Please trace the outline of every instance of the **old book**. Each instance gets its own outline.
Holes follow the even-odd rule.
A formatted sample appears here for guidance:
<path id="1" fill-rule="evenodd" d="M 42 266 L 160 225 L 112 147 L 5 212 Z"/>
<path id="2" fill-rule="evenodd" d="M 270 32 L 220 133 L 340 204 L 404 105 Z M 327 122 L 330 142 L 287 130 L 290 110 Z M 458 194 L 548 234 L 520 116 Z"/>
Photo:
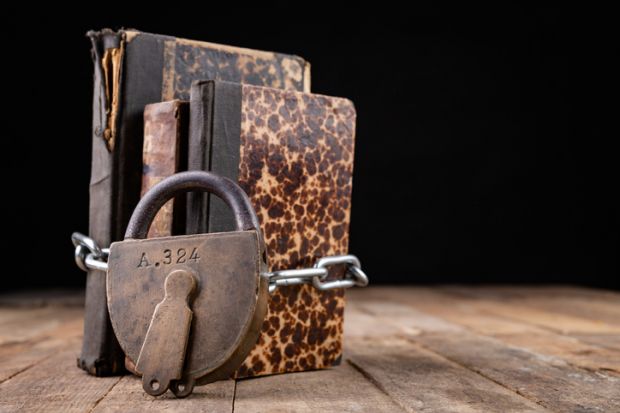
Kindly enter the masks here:
<path id="1" fill-rule="evenodd" d="M 190 104 L 189 169 L 209 170 L 236 180 L 249 195 L 260 220 L 268 251 L 268 262 L 272 270 L 311 266 L 319 257 L 347 253 L 351 200 L 355 123 L 354 105 L 346 99 L 219 81 L 198 81 L 192 86 Z M 236 374 L 241 377 L 324 368 L 339 363 L 342 352 L 342 327 L 344 304 L 344 290 L 319 291 L 309 285 L 281 287 L 272 296 L 259 342 Z M 188 206 L 187 233 L 228 231 L 234 228 L 232 214 L 221 200 L 214 197 L 193 196 Z M 344 268 L 336 268 L 329 277 L 342 277 Z"/>
<path id="2" fill-rule="evenodd" d="M 130 30 L 112 31 L 88 32 L 92 45 L 94 64 L 93 126 L 92 141 L 92 165 L 90 187 L 89 233 L 99 245 L 107 247 L 112 241 L 122 240 L 127 222 L 140 196 L 142 175 L 143 111 L 147 104 L 176 99 L 188 99 L 191 82 L 198 79 L 219 79 L 298 90 L 310 90 L 309 64 L 299 57 L 188 40 Z M 105 279 L 98 271 L 91 271 L 87 276 L 84 339 L 78 365 L 91 374 L 100 375 L 116 374 L 123 371 L 124 356 L 114 336 L 107 313 Z"/>

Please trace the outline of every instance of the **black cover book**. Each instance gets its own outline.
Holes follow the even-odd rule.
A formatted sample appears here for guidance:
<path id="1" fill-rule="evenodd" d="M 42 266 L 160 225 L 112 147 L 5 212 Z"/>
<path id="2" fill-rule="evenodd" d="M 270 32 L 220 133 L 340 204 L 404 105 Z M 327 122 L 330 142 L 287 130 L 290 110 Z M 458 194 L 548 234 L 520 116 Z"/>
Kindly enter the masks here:
<path id="1" fill-rule="evenodd" d="M 92 168 L 90 186 L 90 212 L 89 233 L 99 245 L 106 247 L 112 242 L 123 238 L 126 225 L 140 195 L 142 172 L 143 111 L 147 104 L 174 99 L 189 99 L 189 91 L 192 81 L 202 79 L 218 79 L 287 89 L 308 91 L 310 86 L 309 64 L 299 57 L 188 40 L 130 30 L 113 31 L 105 29 L 99 32 L 89 32 L 95 67 L 94 75 Z M 92 374 L 103 375 L 115 374 L 123 371 L 124 357 L 113 334 L 107 312 L 105 278 L 98 271 L 90 271 L 87 278 L 83 351 L 78 362 L 80 367 Z"/>

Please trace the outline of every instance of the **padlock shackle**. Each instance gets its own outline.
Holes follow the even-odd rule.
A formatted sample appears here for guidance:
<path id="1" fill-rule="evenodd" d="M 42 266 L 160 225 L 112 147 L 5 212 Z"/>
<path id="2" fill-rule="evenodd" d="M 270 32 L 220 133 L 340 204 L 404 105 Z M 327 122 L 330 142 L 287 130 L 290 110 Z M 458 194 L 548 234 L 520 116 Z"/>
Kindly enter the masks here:
<path id="1" fill-rule="evenodd" d="M 165 203 L 177 195 L 192 191 L 209 192 L 219 197 L 232 209 L 238 231 L 250 230 L 260 231 L 260 225 L 256 214 L 246 193 L 233 181 L 228 178 L 204 171 L 189 171 L 178 173 L 166 178 L 151 188 L 138 203 L 129 221 L 125 235 L 125 239 L 142 239 L 146 238 L 149 228 L 157 213 Z"/>

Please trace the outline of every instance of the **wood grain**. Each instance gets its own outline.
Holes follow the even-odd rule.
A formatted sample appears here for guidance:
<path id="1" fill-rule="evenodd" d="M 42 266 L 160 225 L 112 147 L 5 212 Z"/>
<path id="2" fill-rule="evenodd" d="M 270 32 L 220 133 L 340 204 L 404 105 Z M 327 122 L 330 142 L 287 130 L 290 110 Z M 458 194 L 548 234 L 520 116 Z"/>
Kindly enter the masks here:
<path id="1" fill-rule="evenodd" d="M 177 399 L 169 392 L 157 398 L 152 397 L 143 391 L 140 378 L 132 376 L 124 376 L 96 406 L 91 412 L 96 413 L 112 412 L 116 413 L 164 411 L 168 413 L 178 413 L 192 412 L 201 413 L 232 412 L 235 382 L 231 380 L 218 382 L 203 386 L 196 387 L 190 397 L 183 399 Z"/>
<path id="2" fill-rule="evenodd" d="M 45 307 L 44 308 L 24 309 L 12 309 L 5 311 L 0 311 L 0 345 L 10 343 L 22 342 L 46 333 L 63 326 L 64 324 L 75 320 L 81 318 L 83 311 L 81 308 Z"/>
<path id="3" fill-rule="evenodd" d="M 476 334 L 465 328 L 455 325 L 456 332 L 430 331 L 424 328 L 422 324 L 418 325 L 415 317 L 407 317 L 408 306 L 398 303 L 395 297 L 410 301 L 410 305 L 420 305 L 421 297 L 403 297 L 399 290 L 387 289 L 380 292 L 368 292 L 360 302 L 361 307 L 376 317 L 378 321 L 420 330 L 419 334 L 412 334 L 403 328 L 403 333 L 409 339 L 429 350 L 511 390 L 551 410 L 574 411 L 583 409 L 584 405 L 603 411 L 613 411 L 620 410 L 620 393 L 617 389 L 620 384 L 620 376 L 612 372 L 598 371 L 589 371 L 575 367 L 560 358 L 541 354 L 504 343 L 497 339 Z M 454 309 L 454 303 L 447 299 L 442 303 Z M 363 296 L 365 292 L 359 292 L 357 296 Z"/>
<path id="4" fill-rule="evenodd" d="M 457 287 L 448 287 L 440 290 L 459 296 L 469 297 L 479 302 L 491 302 L 513 307 L 518 306 L 539 310 L 558 316 L 568 316 L 570 320 L 578 320 L 579 325 L 575 328 L 583 328 L 582 324 L 584 319 L 597 324 L 597 328 L 602 325 L 613 325 L 615 332 L 620 325 L 620 294 L 603 293 L 592 290 L 579 296 L 575 291 L 561 289 L 557 290 L 546 288 L 522 287 L 488 287 L 472 289 L 465 289 Z M 569 332 L 574 327 L 568 327 Z"/>
<path id="5" fill-rule="evenodd" d="M 23 411 L 36 412 L 87 412 L 97 404 L 120 379 L 120 377 L 93 377 L 76 367 L 76 360 L 79 350 L 79 345 L 63 351 L 38 363 L 36 368 L 30 368 L 6 381 L 0 385 L 0 412 L 19 412 Z"/>
<path id="6" fill-rule="evenodd" d="M 373 339 L 350 339 L 347 356 L 351 363 L 391 397 L 408 412 L 424 411 L 451 412 L 531 412 L 546 411 L 542 407 L 520 396 L 514 392 L 420 346 L 403 339 L 378 337 Z"/>
<path id="7" fill-rule="evenodd" d="M 620 379 L 617 375 L 586 371 L 562 363 L 557 359 L 550 358 L 499 343 L 495 340 L 467 334 L 457 336 L 441 335 L 431 335 L 420 337 L 418 341 L 428 348 L 471 370 L 476 372 L 552 410 L 569 411 L 580 411 L 587 407 L 593 410 L 604 411 L 620 411 Z"/>
<path id="8" fill-rule="evenodd" d="M 58 299 L 27 293 L 20 297 L 0 296 L 0 412 L 27 411 L 98 412 L 186 411 L 209 412 L 449 412 L 620 411 L 620 325 L 614 316 L 620 309 L 620 295 L 613 292 L 564 286 L 552 287 L 445 287 L 370 288 L 348 292 L 344 331 L 344 357 L 340 366 L 328 370 L 271 376 L 255 379 L 222 381 L 197 387 L 188 399 L 176 399 L 170 392 L 156 399 L 144 393 L 139 378 L 133 376 L 100 378 L 89 376 L 75 366 L 82 334 L 82 310 L 78 298 Z"/>
<path id="9" fill-rule="evenodd" d="M 235 412 L 290 412 L 309 413 L 330 411 L 335 412 L 393 412 L 404 411 L 387 395 L 351 366 L 345 363 L 337 368 L 321 371 L 305 372 L 271 376 L 259 379 L 238 380 L 235 401 Z M 355 393 L 359 397 L 349 397 Z"/>
<path id="10" fill-rule="evenodd" d="M 37 337 L 24 342 L 19 342 L 0 345 L 0 383 L 23 371 L 34 366 L 38 363 L 59 351 L 65 350 L 68 346 L 79 346 L 81 339 L 82 319 L 67 323 L 52 332 L 42 337 Z"/>
<path id="11" fill-rule="evenodd" d="M 35 320 L 22 319 L 17 326 L 12 323 L 4 323 L 0 321 L 0 383 L 20 372 L 24 371 L 58 351 L 65 349 L 70 345 L 78 345 L 82 334 L 83 324 L 83 308 L 48 307 L 43 309 L 37 309 Z M 0 309 L 0 320 L 4 320 L 8 309 Z M 22 313 L 33 315 L 29 309 L 21 308 Z"/>
<path id="12" fill-rule="evenodd" d="M 372 307 L 374 312 L 382 312 L 386 305 L 385 301 L 407 305 L 414 311 L 422 311 L 458 326 L 482 335 L 493 337 L 507 344 L 530 350 L 539 354 L 558 357 L 575 366 L 591 370 L 610 370 L 620 373 L 620 352 L 603 346 L 590 344 L 575 337 L 567 336 L 533 325 L 494 314 L 485 303 L 480 306 L 480 301 L 466 296 L 451 296 L 435 289 L 404 290 L 390 289 L 383 292 L 384 297 L 372 297 L 377 291 L 368 293 L 363 291 L 357 293 L 363 301 L 366 308 Z M 514 308 L 520 309 L 525 305 L 522 301 L 513 302 Z M 407 309 L 400 326 L 407 326 Z M 419 315 L 414 322 L 420 323 Z M 445 305 L 448 300 L 451 305 Z"/>

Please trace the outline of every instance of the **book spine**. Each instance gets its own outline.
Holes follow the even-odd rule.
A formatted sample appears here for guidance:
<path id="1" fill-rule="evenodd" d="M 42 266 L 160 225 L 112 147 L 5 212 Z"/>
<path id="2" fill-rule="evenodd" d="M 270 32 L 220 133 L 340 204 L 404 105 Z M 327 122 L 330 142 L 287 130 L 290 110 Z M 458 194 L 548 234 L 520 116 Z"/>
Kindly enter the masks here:
<path id="1" fill-rule="evenodd" d="M 190 110 L 188 156 L 188 170 L 210 171 L 212 126 L 212 119 L 214 95 L 214 81 L 197 81 L 192 84 L 190 92 Z M 200 193 L 189 193 L 187 197 L 187 209 L 186 234 L 208 233 L 209 199 L 208 194 Z"/>
<path id="2" fill-rule="evenodd" d="M 174 100 L 146 105 L 144 113 L 144 140 L 143 155 L 142 196 L 153 186 L 172 174 L 185 169 L 187 163 L 184 157 L 186 153 L 187 129 L 188 102 Z M 169 236 L 178 232 L 175 228 L 181 225 L 182 217 L 185 209 L 183 203 L 185 196 L 180 196 L 168 202 L 160 209 L 152 223 L 148 233 L 148 238 Z"/>
<path id="3" fill-rule="evenodd" d="M 241 119 L 242 112 L 241 110 L 242 88 L 241 84 L 221 81 L 214 84 L 214 100 L 212 112 L 212 121 L 210 171 L 237 182 L 239 175 L 240 149 Z M 232 212 L 225 202 L 216 196 L 209 194 L 208 199 L 209 210 L 207 228 L 209 233 L 231 231 L 235 230 L 235 220 Z"/>
<path id="4" fill-rule="evenodd" d="M 112 242 L 122 240 L 127 223 L 140 196 L 142 170 L 143 112 L 146 104 L 161 101 L 161 85 L 163 62 L 163 43 L 166 38 L 125 31 L 114 32 L 108 29 L 97 32 L 89 32 L 95 69 L 94 74 L 92 156 L 92 163 L 90 187 L 89 234 L 101 247 L 108 247 Z M 105 277 L 98 271 L 92 271 L 87 275 L 83 347 L 78 362 L 79 367 L 94 375 L 101 376 L 124 373 L 124 355 L 115 337 L 108 315 Z"/>
<path id="5" fill-rule="evenodd" d="M 119 74 L 122 63 L 123 42 L 121 36 L 110 31 L 87 33 L 91 40 L 94 66 L 93 122 L 92 145 L 92 165 L 89 192 L 90 199 L 89 214 L 89 234 L 99 245 L 108 246 L 113 239 L 112 229 L 113 225 L 113 200 L 112 196 L 115 185 L 114 179 L 116 127 L 111 126 L 116 124 L 117 116 Z M 107 306 L 105 278 L 100 271 L 92 270 L 87 273 L 85 306 L 84 338 L 81 354 L 78 360 L 78 366 L 93 375 L 101 376 L 123 373 L 124 356 L 110 325 Z"/>

